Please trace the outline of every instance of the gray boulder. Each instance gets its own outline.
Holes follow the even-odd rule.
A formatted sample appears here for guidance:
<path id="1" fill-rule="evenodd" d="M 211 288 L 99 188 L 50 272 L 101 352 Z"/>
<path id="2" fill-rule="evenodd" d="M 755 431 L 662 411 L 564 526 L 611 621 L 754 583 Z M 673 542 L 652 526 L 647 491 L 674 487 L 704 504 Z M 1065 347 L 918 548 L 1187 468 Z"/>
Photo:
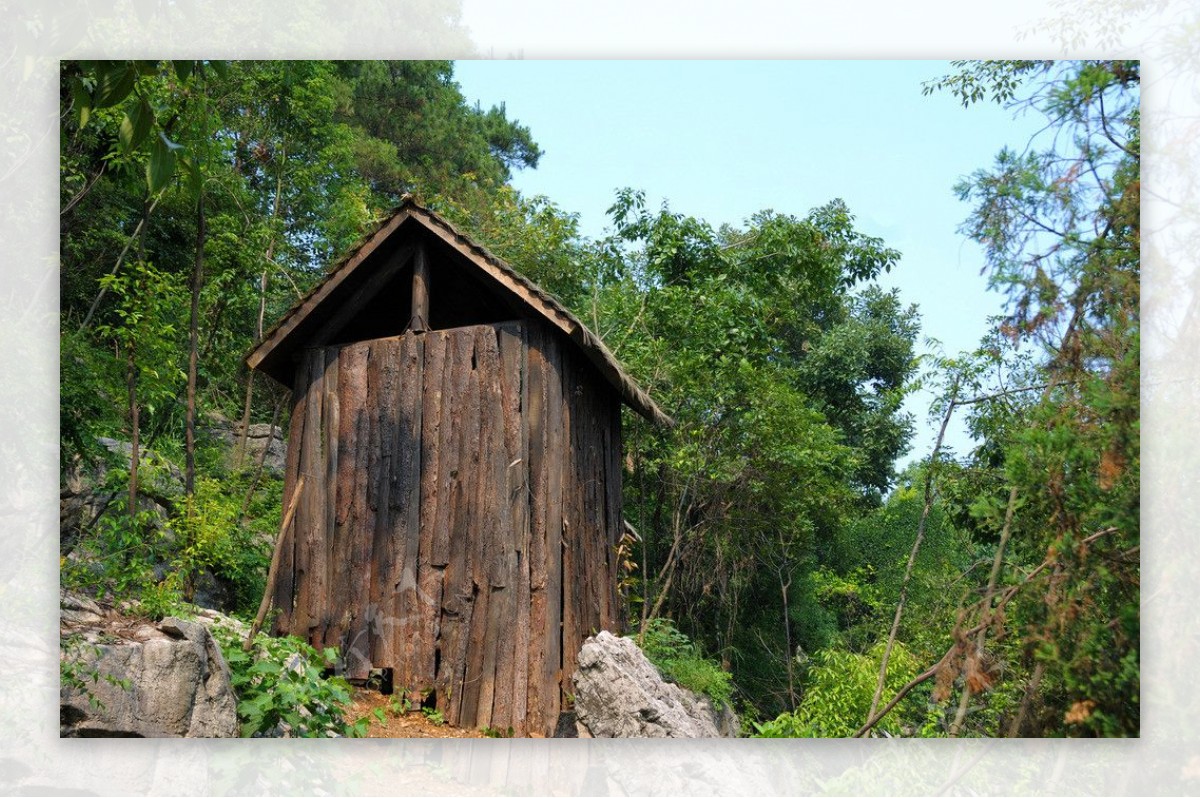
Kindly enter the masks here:
<path id="1" fill-rule="evenodd" d="M 64 681 L 60 693 L 60 737 L 235 737 L 238 733 L 235 697 L 230 685 L 230 672 L 217 644 L 203 624 L 169 617 L 157 624 L 107 613 L 85 599 L 66 597 L 63 602 L 62 636 L 69 638 L 62 655 L 69 670 L 85 685 L 81 688 Z"/>
<path id="2" fill-rule="evenodd" d="M 657 738 L 714 738 L 737 735 L 736 720 L 728 710 L 717 712 L 707 697 L 698 695 L 675 684 L 664 681 L 659 672 L 632 640 L 603 631 L 585 641 L 578 658 L 578 668 L 573 676 L 576 718 L 581 727 L 580 734 L 600 738 L 634 737 Z"/>

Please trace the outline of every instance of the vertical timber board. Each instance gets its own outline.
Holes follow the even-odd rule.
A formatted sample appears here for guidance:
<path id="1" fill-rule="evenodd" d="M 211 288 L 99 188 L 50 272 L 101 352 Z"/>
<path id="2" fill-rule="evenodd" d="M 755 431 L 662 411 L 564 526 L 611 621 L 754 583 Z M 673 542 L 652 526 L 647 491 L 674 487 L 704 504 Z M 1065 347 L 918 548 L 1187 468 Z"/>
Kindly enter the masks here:
<path id="1" fill-rule="evenodd" d="M 314 571 L 314 564 L 320 560 L 314 553 L 316 546 L 324 545 L 325 531 L 324 497 L 325 457 L 322 436 L 322 407 L 324 399 L 325 354 L 323 349 L 309 349 L 302 355 L 308 363 L 309 388 L 305 404 L 305 413 L 300 451 L 299 471 L 306 476 L 307 489 L 301 495 L 296 515 L 295 584 L 295 608 L 290 632 L 312 643 L 312 633 L 319 621 L 314 615 L 314 593 L 323 582 Z"/>
<path id="2" fill-rule="evenodd" d="M 315 625 L 312 632 L 313 644 L 318 648 L 323 648 L 331 620 L 330 584 L 332 571 L 331 550 L 337 539 L 335 531 L 338 463 L 338 439 L 340 423 L 340 412 L 338 391 L 340 380 L 338 347 L 330 347 L 323 350 L 325 366 L 322 388 L 323 395 L 320 433 L 323 456 L 323 473 L 319 480 L 321 487 L 319 491 L 324 519 L 320 538 L 315 540 L 312 552 L 312 614 Z"/>
<path id="3" fill-rule="evenodd" d="M 380 366 L 382 350 L 387 344 L 381 340 L 358 345 L 359 368 L 353 382 L 355 438 L 355 485 L 351 508 L 354 524 L 347 529 L 345 558 L 348 563 L 345 585 L 340 594 L 346 596 L 347 620 L 342 632 L 344 641 L 342 652 L 348 678 L 366 679 L 372 666 L 369 650 L 369 624 L 372 611 L 370 604 L 370 574 L 373 542 L 378 520 L 380 469 L 380 444 L 376 410 L 380 389 Z M 348 457 L 351 453 L 343 452 L 341 457 Z"/>
<path id="4" fill-rule="evenodd" d="M 520 440 L 521 358 L 522 344 L 519 327 L 489 326 L 479 328 L 479 371 L 490 395 L 484 406 L 486 426 L 490 427 L 489 443 L 480 450 L 491 453 L 487 470 L 489 484 L 482 493 L 487 497 L 483 507 L 487 514 L 481 527 L 492 546 L 488 558 L 490 598 L 481 699 L 481 724 L 505 729 L 513 726 L 515 646 L 519 623 L 517 558 L 518 534 L 526 514 L 516 515 L 515 502 L 523 491 L 524 479 L 520 475 L 524 465 Z"/>
<path id="5" fill-rule="evenodd" d="M 606 470 L 608 545 L 610 565 L 609 592 L 614 608 L 608 620 L 614 633 L 625 633 L 627 626 L 628 601 L 617 590 L 617 586 L 623 577 L 623 566 L 616 554 L 616 548 L 624 531 L 622 498 L 623 492 L 623 470 L 622 411 L 616 394 L 610 391 L 607 412 L 608 428 Z"/>
<path id="6" fill-rule="evenodd" d="M 399 433 L 399 379 L 400 343 L 390 339 L 377 342 L 371 359 L 378 369 L 377 383 L 372 387 L 369 380 L 369 410 L 378 435 L 378 454 L 376 510 L 376 521 L 370 552 L 368 605 L 370 609 L 369 628 L 369 656 L 374 667 L 394 667 L 393 678 L 400 675 L 394 647 L 399 577 L 403 562 L 403 541 L 394 531 L 398 499 L 394 487 L 400 481 L 396 474 L 401 470 L 396 439 Z"/>
<path id="7" fill-rule="evenodd" d="M 513 530 L 512 577 L 510 581 L 510 612 L 512 633 L 504 636 L 505 646 L 498 668 L 498 683 L 502 682 L 511 697 L 511 706 L 507 707 L 514 736 L 522 737 L 526 735 L 527 697 L 531 656 L 530 635 L 530 579 L 529 444 L 526 424 L 529 388 L 527 378 L 525 324 L 501 325 L 499 337 L 504 395 L 505 439 L 509 462 L 506 472 L 506 488 L 505 499 Z M 495 715 L 498 723 L 502 722 L 503 709 L 498 695 Z"/>
<path id="8" fill-rule="evenodd" d="M 443 412 L 446 397 L 450 392 L 450 372 L 447 367 L 448 335 L 444 332 L 433 332 L 416 337 L 421 343 L 413 346 L 410 357 L 420 357 L 421 380 L 413 400 L 421 404 L 421 424 L 412 428 L 413 438 L 419 448 L 415 477 L 419 497 L 416 508 L 410 507 L 417 517 L 416 528 L 407 530 L 410 546 L 416 534 L 413 568 L 416 580 L 415 607 L 406 606 L 403 627 L 404 644 L 401 660 L 410 673 L 403 683 L 406 689 L 419 690 L 443 679 L 440 671 L 448 665 L 444 656 L 436 663 L 437 651 L 445 646 L 446 620 L 443 614 L 445 574 L 449 560 L 448 499 L 448 484 L 443 484 L 443 465 L 450 458 L 447 451 L 452 419 Z M 446 707 L 445 696 L 438 694 L 439 705 Z M 406 573 L 410 565 L 406 559 Z"/>
<path id="9" fill-rule="evenodd" d="M 531 321 L 526 328 L 527 360 L 524 417 L 526 421 L 526 447 L 528 452 L 529 538 L 527 553 L 529 580 L 529 608 L 528 685 L 526 693 L 529 729 L 548 736 L 556 719 L 549 719 L 547 707 L 548 683 L 545 675 L 551 661 L 557 663 L 557 651 L 550 648 L 551 637 L 547 601 L 547 507 L 548 479 L 546 444 L 548 406 L 547 367 L 541 325 Z"/>
<path id="10" fill-rule="evenodd" d="M 575 452 L 578 463 L 577 467 L 580 481 L 580 523 L 577 542 L 583 555 L 579 579 L 581 586 L 581 621 L 578 632 L 581 640 L 597 631 L 599 609 L 597 605 L 598 559 L 597 531 L 594 516 L 597 475 L 595 469 L 596 441 L 594 435 L 594 400 L 593 387 L 586 371 L 580 363 L 577 368 L 576 406 L 579 410 L 575 424 L 578 435 L 578 445 Z"/>
<path id="11" fill-rule="evenodd" d="M 455 483 L 451 550 L 461 547 L 467 554 L 466 577 L 474 601 L 464 624 L 464 636 L 467 645 L 463 652 L 465 665 L 461 703 L 460 726 L 476 727 L 479 714 L 483 675 L 487 612 L 490 596 L 487 559 L 485 553 L 485 536 L 477 531 L 482 524 L 479 490 L 486 481 L 480 477 L 486 457 L 482 457 L 482 400 L 479 374 L 475 368 L 477 356 L 474 328 L 463 328 L 455 332 L 456 341 L 453 368 L 466 372 L 467 391 L 459 393 L 460 405 L 458 411 L 464 419 L 463 432 L 459 453 L 459 470 Z"/>
<path id="12" fill-rule="evenodd" d="M 391 603 L 385 621 L 394 636 L 393 677 L 402 672 L 405 678 L 399 683 L 406 689 L 422 690 L 431 686 L 435 675 L 434 666 L 441 582 L 441 574 L 432 572 L 423 585 L 419 582 L 421 578 L 420 551 L 421 542 L 422 440 L 425 336 L 404 335 L 399 346 L 400 374 L 398 412 L 394 412 L 397 432 L 393 444 L 393 482 L 390 494 L 392 511 L 396 515 L 391 526 L 394 546 L 398 549 L 399 574 L 390 587 Z M 424 633 L 425 646 L 418 646 L 418 636 Z M 433 595 L 425 595 L 424 589 L 431 591 Z"/>
<path id="13" fill-rule="evenodd" d="M 329 475 L 323 484 L 329 488 L 327 543 L 324 553 L 326 560 L 327 588 L 324 611 L 323 646 L 339 646 L 343 657 L 347 656 L 345 636 L 351 610 L 349 602 L 349 556 L 350 540 L 359 527 L 354 504 L 360 478 L 356 462 L 358 452 L 363 448 L 358 439 L 357 419 L 362 409 L 360 379 L 365 380 L 365 348 L 362 344 L 342 347 L 329 347 L 327 351 L 333 359 L 327 360 L 326 399 L 326 428 L 324 432 L 330 454 L 327 461 Z"/>
<path id="14" fill-rule="evenodd" d="M 511 635 L 505 627 L 508 590 L 504 562 L 511 538 L 511 519 L 502 508 L 502 496 L 506 466 L 510 462 L 505 447 L 499 350 L 496 332 L 490 326 L 476 326 L 474 330 L 474 349 L 472 377 L 479 387 L 480 403 L 479 465 L 469 474 L 474 488 L 474 521 L 470 529 L 475 556 L 474 581 L 480 595 L 487 595 L 487 614 L 475 614 L 471 641 L 479 643 L 469 655 L 469 664 L 479 664 L 473 678 L 478 681 L 479 689 L 474 726 L 492 726 L 496 693 L 499 637 Z"/>
<path id="15" fill-rule="evenodd" d="M 605 521 L 605 485 L 606 479 L 604 433 L 604 421 L 606 390 L 607 386 L 589 370 L 587 397 L 588 414 L 587 421 L 588 449 L 588 531 L 591 554 L 588 581 L 590 592 L 589 622 L 587 634 L 592 635 L 606 627 L 609 605 L 607 597 L 609 580 L 607 532 Z"/>
<path id="16" fill-rule="evenodd" d="M 297 368 L 291 395 L 291 409 L 286 454 L 284 495 L 284 508 L 290 502 L 296 487 L 300 469 L 300 455 L 302 447 L 306 399 L 309 389 L 308 358 L 301 358 Z M 273 604 L 278 612 L 273 623 L 275 634 L 286 634 L 290 627 L 295 595 L 295 552 L 298 526 L 294 516 L 291 528 L 285 531 L 279 542 L 281 547 Z"/>
<path id="17" fill-rule="evenodd" d="M 596 554 L 596 537 L 592 512 L 594 505 L 595 474 L 593 468 L 595 443 L 592 434 L 593 417 L 591 384 L 579 358 L 575 358 L 573 371 L 576 381 L 574 390 L 573 417 L 573 448 L 578 495 L 578 522 L 575 528 L 575 542 L 578 553 L 576 581 L 580 588 L 578 595 L 579 610 L 575 650 L 581 645 L 583 639 L 592 634 L 597 620 L 596 595 L 597 559 Z M 564 679 L 574 672 L 574 668 L 568 673 L 564 673 Z"/>
<path id="18" fill-rule="evenodd" d="M 478 695 L 478 683 L 470 681 L 467 672 L 472 621 L 480 603 L 486 603 L 486 593 L 479 594 L 475 587 L 473 552 L 471 548 L 471 509 L 464 495 L 468 474 L 478 467 L 479 447 L 479 384 L 472 379 L 471 363 L 475 343 L 470 331 L 457 330 L 446 333 L 445 376 L 442 404 L 443 423 L 438 480 L 440 497 L 437 520 L 449 532 L 448 561 L 445 570 L 442 606 L 441 664 L 445 672 L 438 677 L 438 684 L 445 694 L 438 696 L 438 707 L 449 705 L 448 721 L 458 725 L 470 725 L 474 718 L 474 702 Z M 468 700 L 468 691 L 474 696 Z"/>
<path id="19" fill-rule="evenodd" d="M 545 335 L 547 358 L 547 384 L 548 396 L 546 412 L 547 437 L 546 442 L 547 493 L 545 498 L 546 516 L 547 595 L 550 658 L 547 663 L 546 684 L 547 695 L 542 699 L 548 711 L 549 734 L 553 733 L 563 702 L 564 632 L 566 623 L 564 600 L 564 581 L 567 577 L 564 541 L 566 474 L 569 410 L 565 398 L 564 353 L 556 337 Z"/>
<path id="20" fill-rule="evenodd" d="M 563 702 L 571 691 L 570 679 L 575 670 L 579 645 L 582 607 L 581 560 L 585 553 L 578 544 L 581 531 L 581 497 L 577 424 L 578 410 L 576 392 L 578 385 L 576 365 L 570 351 L 560 351 L 563 392 L 563 460 L 561 560 L 562 610 L 562 664 L 559 679 Z"/>

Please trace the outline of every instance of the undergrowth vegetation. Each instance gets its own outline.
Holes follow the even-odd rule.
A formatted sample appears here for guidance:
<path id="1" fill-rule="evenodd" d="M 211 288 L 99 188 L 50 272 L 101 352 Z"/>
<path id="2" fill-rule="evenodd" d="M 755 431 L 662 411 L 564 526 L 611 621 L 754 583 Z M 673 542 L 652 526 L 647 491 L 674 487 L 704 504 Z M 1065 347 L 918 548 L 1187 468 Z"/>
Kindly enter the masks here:
<path id="1" fill-rule="evenodd" d="M 217 623 L 212 630 L 221 647 L 232 674 L 232 685 L 237 695 L 237 710 L 242 736 L 287 736 L 298 737 L 365 736 L 370 718 L 361 718 L 352 724 L 347 721 L 346 712 L 351 700 L 351 687 L 344 678 L 327 673 L 338 664 L 339 654 L 336 647 L 327 647 L 319 652 L 297 637 L 272 637 L 258 633 L 249 652 L 243 650 L 243 640 L 232 628 Z"/>
<path id="2" fill-rule="evenodd" d="M 709 697 L 717 708 L 730 706 L 733 692 L 732 675 L 721 668 L 720 664 L 703 656 L 696 644 L 680 631 L 667 618 L 654 618 L 645 623 L 637 634 L 631 636 L 639 645 L 647 657 L 658 669 L 664 678 L 692 691 Z"/>

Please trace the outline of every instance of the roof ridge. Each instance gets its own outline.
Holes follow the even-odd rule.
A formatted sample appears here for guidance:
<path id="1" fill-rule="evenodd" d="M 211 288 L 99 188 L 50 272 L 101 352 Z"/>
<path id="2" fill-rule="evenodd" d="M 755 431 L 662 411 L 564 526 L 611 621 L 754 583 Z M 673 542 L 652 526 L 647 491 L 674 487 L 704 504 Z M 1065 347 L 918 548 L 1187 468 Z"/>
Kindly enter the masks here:
<path id="1" fill-rule="evenodd" d="M 343 257 L 263 335 L 262 339 L 246 357 L 247 365 L 254 369 L 292 333 L 280 335 L 280 331 L 299 314 L 310 312 L 325 300 L 316 298 L 323 290 L 333 291 L 330 284 L 345 278 L 358 267 L 349 265 L 367 248 L 372 247 L 362 258 L 371 253 L 380 235 L 386 230 L 385 238 L 393 234 L 405 220 L 399 217 L 416 218 L 428 227 L 439 227 L 460 247 L 468 251 L 526 292 L 530 297 L 517 297 L 554 324 L 577 345 L 630 407 L 648 419 L 666 426 L 673 426 L 674 422 L 628 374 L 601 338 L 592 331 L 559 300 L 436 212 L 421 204 L 413 194 L 405 193 L 395 207 Z M 501 287 L 511 292 L 513 288 L 502 283 Z"/>

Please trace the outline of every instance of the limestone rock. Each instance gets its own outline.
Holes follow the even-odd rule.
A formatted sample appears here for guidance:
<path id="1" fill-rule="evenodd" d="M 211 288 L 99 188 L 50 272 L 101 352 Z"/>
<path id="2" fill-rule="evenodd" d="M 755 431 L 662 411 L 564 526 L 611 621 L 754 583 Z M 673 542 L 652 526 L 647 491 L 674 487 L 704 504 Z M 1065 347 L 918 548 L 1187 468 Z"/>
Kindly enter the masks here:
<path id="1" fill-rule="evenodd" d="M 108 614 L 102 625 L 93 621 L 95 615 L 81 598 L 69 597 L 63 599 L 64 623 L 62 633 L 80 640 L 82 644 L 68 645 L 63 657 L 74 662 L 72 668 L 85 684 L 84 690 L 64 683 L 60 693 L 60 735 L 66 737 L 237 737 L 236 700 L 230 685 L 230 672 L 217 644 L 204 624 L 168 617 L 158 624 Z"/>
<path id="2" fill-rule="evenodd" d="M 585 641 L 578 658 L 578 667 L 573 677 L 575 692 L 575 711 L 579 723 L 594 737 L 712 738 L 737 735 L 736 720 L 731 713 L 720 719 L 708 698 L 665 681 L 633 641 L 604 631 Z"/>
<path id="3" fill-rule="evenodd" d="M 60 552 L 65 555 L 75 554 L 74 549 L 81 536 L 95 525 L 99 516 L 109 510 L 109 505 L 125 493 L 124 489 L 114 490 L 106 484 L 109 468 L 115 466 L 127 471 L 132 463 L 132 446 L 129 442 L 102 437 L 96 441 L 108 454 L 88 464 L 78 458 L 64 469 L 60 484 Z M 179 468 L 152 449 L 139 448 L 139 510 L 150 512 L 154 529 L 161 530 L 184 494 L 184 478 Z"/>
<path id="4" fill-rule="evenodd" d="M 253 464 L 263 457 L 264 470 L 276 476 L 283 476 L 286 464 L 286 449 L 285 432 L 279 427 L 264 423 L 250 424 L 247 432 L 244 464 Z M 242 426 L 240 422 L 232 421 L 216 413 L 208 415 L 208 434 L 222 441 L 228 449 L 227 461 L 232 465 L 241 436 Z"/>

